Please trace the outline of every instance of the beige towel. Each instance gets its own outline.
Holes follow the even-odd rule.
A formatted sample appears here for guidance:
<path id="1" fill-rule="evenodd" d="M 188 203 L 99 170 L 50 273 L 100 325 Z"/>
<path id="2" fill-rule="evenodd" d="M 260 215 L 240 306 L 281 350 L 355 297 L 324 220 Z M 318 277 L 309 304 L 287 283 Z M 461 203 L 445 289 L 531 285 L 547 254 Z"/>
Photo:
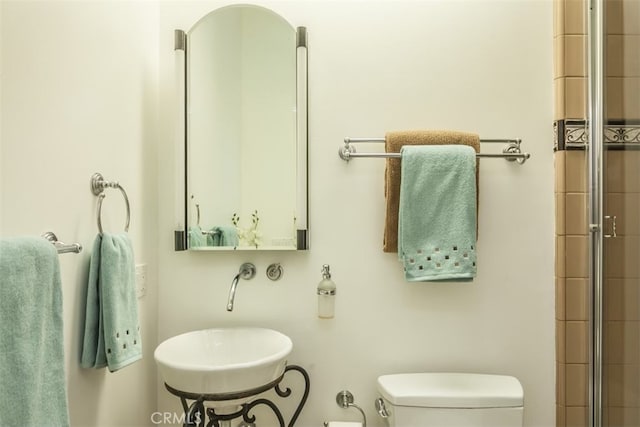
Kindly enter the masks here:
<path id="1" fill-rule="evenodd" d="M 399 152 L 403 145 L 439 145 L 460 144 L 472 146 L 478 154 L 480 150 L 480 140 L 477 134 L 462 132 L 442 130 L 427 131 L 422 130 L 387 132 L 386 137 L 385 152 Z M 400 191 L 401 160 L 394 158 L 386 160 L 385 182 L 386 214 L 383 244 L 383 252 L 398 252 L 398 218 Z M 476 164 L 476 187 L 478 191 L 478 171 L 479 163 Z"/>

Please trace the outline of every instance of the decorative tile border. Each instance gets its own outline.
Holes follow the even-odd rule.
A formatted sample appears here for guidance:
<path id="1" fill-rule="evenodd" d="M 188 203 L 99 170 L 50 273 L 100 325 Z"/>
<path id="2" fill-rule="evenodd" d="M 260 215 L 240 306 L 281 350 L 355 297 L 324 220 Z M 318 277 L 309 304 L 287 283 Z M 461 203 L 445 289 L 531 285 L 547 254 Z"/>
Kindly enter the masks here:
<path id="1" fill-rule="evenodd" d="M 624 126 L 607 127 L 605 130 L 605 143 L 613 143 L 636 144 L 640 144 L 640 125 L 622 125 Z"/>
<path id="2" fill-rule="evenodd" d="M 584 149 L 588 142 L 588 129 L 586 121 L 582 120 L 559 120 L 554 122 L 554 151 L 570 149 Z M 640 121 L 612 122 L 605 127 L 604 144 L 617 147 L 640 147 Z"/>

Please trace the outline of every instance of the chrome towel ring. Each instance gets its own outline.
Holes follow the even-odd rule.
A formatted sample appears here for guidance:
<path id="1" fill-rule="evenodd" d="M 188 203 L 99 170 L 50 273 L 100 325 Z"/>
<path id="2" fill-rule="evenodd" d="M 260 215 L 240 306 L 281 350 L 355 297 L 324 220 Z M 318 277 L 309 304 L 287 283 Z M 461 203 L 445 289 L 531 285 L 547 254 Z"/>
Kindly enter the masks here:
<path id="1" fill-rule="evenodd" d="M 97 223 L 100 234 L 103 234 L 103 230 L 101 220 L 101 213 L 102 201 L 106 196 L 104 192 L 105 188 L 112 188 L 119 189 L 123 195 L 126 207 L 126 223 L 124 228 L 124 232 L 128 232 L 130 221 L 130 207 L 128 197 L 123 187 L 117 182 L 106 181 L 100 173 L 94 173 L 91 178 L 91 189 L 94 195 L 98 196 Z"/>

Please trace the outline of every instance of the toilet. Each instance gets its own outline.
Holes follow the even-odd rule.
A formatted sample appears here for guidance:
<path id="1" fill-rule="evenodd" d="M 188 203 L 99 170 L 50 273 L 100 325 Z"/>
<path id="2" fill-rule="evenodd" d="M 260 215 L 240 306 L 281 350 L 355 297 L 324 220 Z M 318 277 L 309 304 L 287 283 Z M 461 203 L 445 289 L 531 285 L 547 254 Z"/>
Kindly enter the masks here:
<path id="1" fill-rule="evenodd" d="M 377 383 L 379 397 L 375 403 L 378 414 L 385 419 L 389 427 L 416 427 L 420 426 L 449 427 L 523 427 L 523 388 L 517 378 L 511 376 L 463 373 L 407 373 L 379 376 Z"/>

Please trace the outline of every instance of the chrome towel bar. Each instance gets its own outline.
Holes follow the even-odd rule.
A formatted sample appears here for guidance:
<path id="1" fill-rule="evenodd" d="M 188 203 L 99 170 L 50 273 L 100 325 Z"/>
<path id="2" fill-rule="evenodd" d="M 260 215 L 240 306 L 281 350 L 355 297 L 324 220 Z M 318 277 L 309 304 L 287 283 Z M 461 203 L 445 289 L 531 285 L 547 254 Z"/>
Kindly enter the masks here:
<path id="1" fill-rule="evenodd" d="M 59 241 L 57 237 L 54 233 L 49 231 L 43 234 L 42 233 L 42 237 L 49 241 L 56 247 L 58 254 L 71 253 L 80 253 L 82 250 L 82 245 L 78 243 L 66 244 L 63 242 Z"/>
<path id="2" fill-rule="evenodd" d="M 357 143 L 384 143 L 386 138 L 356 138 L 344 137 L 344 146 L 340 147 L 338 154 L 341 159 L 348 162 L 352 158 L 362 157 L 377 158 L 400 158 L 400 153 L 388 153 L 384 152 L 376 153 L 357 153 L 355 147 L 350 144 Z M 498 143 L 507 144 L 501 153 L 492 154 L 486 153 L 478 153 L 477 158 L 503 158 L 509 161 L 516 161 L 522 165 L 526 160 L 530 158 L 530 154 L 521 152 L 521 139 L 481 139 L 480 143 Z"/>

